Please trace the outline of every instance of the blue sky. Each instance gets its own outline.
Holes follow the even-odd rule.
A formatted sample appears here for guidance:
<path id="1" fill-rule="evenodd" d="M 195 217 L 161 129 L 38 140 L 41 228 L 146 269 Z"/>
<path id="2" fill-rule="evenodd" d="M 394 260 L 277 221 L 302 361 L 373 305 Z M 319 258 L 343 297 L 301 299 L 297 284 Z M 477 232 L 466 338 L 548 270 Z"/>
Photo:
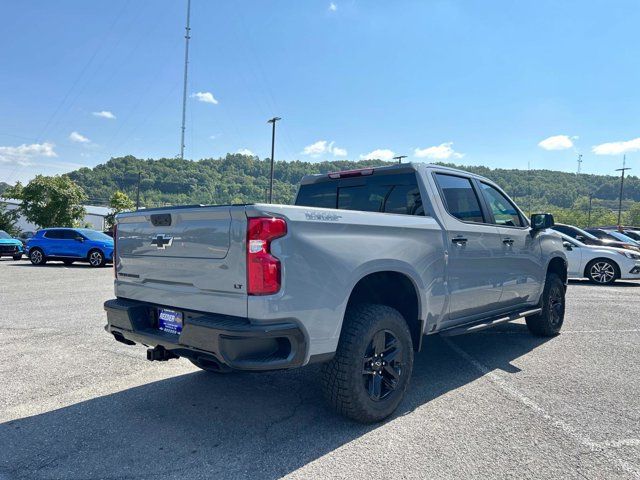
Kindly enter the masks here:
<path id="1" fill-rule="evenodd" d="M 640 56 L 637 29 L 640 22 L 640 1 L 598 1 L 376 1 L 307 0 L 237 1 L 192 0 L 192 34 L 187 113 L 186 158 L 197 159 L 247 150 L 263 158 L 270 154 L 270 128 L 265 121 L 274 114 L 284 118 L 278 125 L 276 159 L 294 160 L 354 159 L 402 153 L 415 161 L 449 161 L 463 164 L 513 168 L 545 168 L 575 171 L 578 152 L 583 154 L 583 172 L 612 174 L 626 152 L 628 165 L 640 171 Z M 106 162 L 110 157 L 131 154 L 145 158 L 172 157 L 179 152 L 185 0 L 35 1 L 3 3 L 0 39 L 0 181 L 27 180 L 39 173 L 54 174 Z"/>

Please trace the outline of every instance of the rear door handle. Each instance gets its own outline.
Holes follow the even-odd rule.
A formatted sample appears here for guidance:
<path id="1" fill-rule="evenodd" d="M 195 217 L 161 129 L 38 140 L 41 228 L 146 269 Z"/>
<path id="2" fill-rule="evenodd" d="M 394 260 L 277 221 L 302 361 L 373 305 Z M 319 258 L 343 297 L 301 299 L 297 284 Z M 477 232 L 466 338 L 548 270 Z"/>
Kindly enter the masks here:
<path id="1" fill-rule="evenodd" d="M 467 241 L 467 239 L 463 237 L 456 237 L 451 240 L 452 242 L 453 243 L 459 246 L 461 246 L 466 245 Z"/>
<path id="2" fill-rule="evenodd" d="M 503 244 L 511 246 L 512 244 L 513 246 L 514 240 L 509 238 L 508 238 L 503 240 Z"/>

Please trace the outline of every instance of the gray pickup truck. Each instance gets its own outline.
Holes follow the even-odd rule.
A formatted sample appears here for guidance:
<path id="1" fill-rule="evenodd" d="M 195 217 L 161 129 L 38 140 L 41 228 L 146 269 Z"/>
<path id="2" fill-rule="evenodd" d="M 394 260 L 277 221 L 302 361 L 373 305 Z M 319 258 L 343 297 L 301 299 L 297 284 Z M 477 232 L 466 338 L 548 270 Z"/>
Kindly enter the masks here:
<path id="1" fill-rule="evenodd" d="M 302 179 L 294 206 L 262 204 L 219 206 L 188 206 L 143 210 L 118 215 L 115 236 L 115 298 L 106 302 L 107 330 L 119 343 L 146 345 L 149 361 L 184 357 L 206 371 L 222 373 L 238 370 L 260 371 L 292 368 L 322 361 L 322 379 L 327 399 L 338 412 L 361 422 L 378 422 L 391 414 L 402 400 L 412 372 L 414 353 L 420 350 L 424 334 L 454 335 L 472 332 L 523 317 L 533 335 L 556 336 L 563 323 L 567 274 L 567 263 L 561 238 L 549 229 L 554 220 L 550 214 L 534 214 L 530 221 L 498 186 L 483 177 L 437 165 L 409 164 L 307 176 Z"/>

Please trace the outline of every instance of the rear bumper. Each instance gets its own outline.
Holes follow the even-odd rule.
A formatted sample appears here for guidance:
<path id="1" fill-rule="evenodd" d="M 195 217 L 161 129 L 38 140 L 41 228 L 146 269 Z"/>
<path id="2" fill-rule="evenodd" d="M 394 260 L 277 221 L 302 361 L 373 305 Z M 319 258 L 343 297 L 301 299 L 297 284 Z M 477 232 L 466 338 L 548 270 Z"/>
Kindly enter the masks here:
<path id="1" fill-rule="evenodd" d="M 234 369 L 243 370 L 271 370 L 291 368 L 301 366 L 305 358 L 307 347 L 305 336 L 299 326 L 293 322 L 266 324 L 251 323 L 250 319 L 182 310 L 184 319 L 182 332 L 178 335 L 164 332 L 157 329 L 157 305 L 118 298 L 106 301 L 104 307 L 107 314 L 107 324 L 105 329 L 119 341 L 130 344 L 134 342 L 153 347 L 160 346 L 177 356 L 198 360 L 213 359 Z"/>

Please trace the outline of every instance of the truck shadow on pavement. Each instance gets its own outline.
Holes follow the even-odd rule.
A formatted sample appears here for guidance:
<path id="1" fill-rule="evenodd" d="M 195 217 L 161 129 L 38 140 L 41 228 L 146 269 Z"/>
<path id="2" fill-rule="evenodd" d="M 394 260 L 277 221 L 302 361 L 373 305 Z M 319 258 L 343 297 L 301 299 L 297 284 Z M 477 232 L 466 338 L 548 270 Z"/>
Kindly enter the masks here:
<path id="1" fill-rule="evenodd" d="M 4 423 L 0 427 L 0 478 L 154 478 L 250 478 L 275 479 L 293 471 L 384 425 L 361 425 L 335 415 L 322 400 L 319 366 L 310 366 L 302 369 L 261 374 L 249 373 L 218 375 L 198 371 L 99 397 L 53 411 Z M 447 340 L 437 336 L 425 338 L 424 349 L 416 358 L 413 378 L 405 400 L 389 423 L 420 408 L 424 410 L 416 420 L 428 420 L 430 402 L 478 379 L 483 374 L 452 349 L 451 344 L 478 359 L 490 370 L 519 371 L 510 363 L 548 340 L 531 336 L 523 323 L 499 325 L 489 333 L 479 333 Z"/>

